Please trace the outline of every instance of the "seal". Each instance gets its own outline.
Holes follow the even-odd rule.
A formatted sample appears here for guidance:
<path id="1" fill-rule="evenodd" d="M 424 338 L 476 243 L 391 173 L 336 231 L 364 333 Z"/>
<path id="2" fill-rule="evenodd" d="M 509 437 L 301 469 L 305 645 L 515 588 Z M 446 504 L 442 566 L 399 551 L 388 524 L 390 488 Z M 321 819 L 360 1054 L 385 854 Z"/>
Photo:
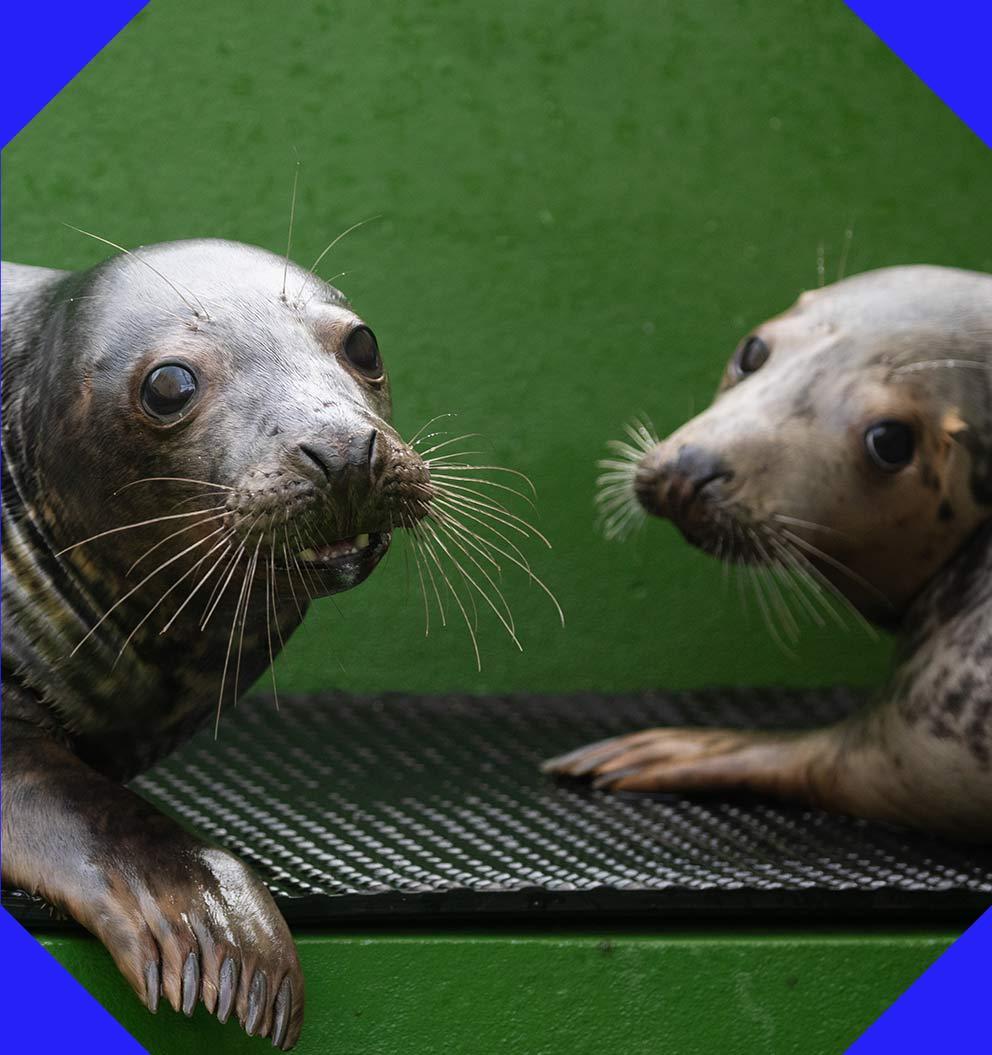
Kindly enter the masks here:
<path id="1" fill-rule="evenodd" d="M 293 263 L 261 249 L 221 240 L 193 240 L 124 251 L 82 274 L 3 264 L 3 879 L 57 905 L 102 940 L 131 986 L 154 1012 L 161 996 L 188 1015 L 200 1001 L 223 1022 L 234 1013 L 247 1031 L 288 1050 L 300 1036 L 305 984 L 290 933 L 264 884 L 232 853 L 202 842 L 121 784 L 184 741 L 262 674 L 315 598 L 356 587 L 376 568 L 399 527 L 412 538 L 425 600 L 446 590 L 465 612 L 447 564 L 500 614 L 503 610 L 482 577 L 502 544 L 505 516 L 479 472 L 442 441 L 419 453 L 392 428 L 390 387 L 376 337 L 338 290 Z"/>
<path id="2" fill-rule="evenodd" d="M 781 639 L 805 612 L 820 624 L 840 600 L 873 624 L 898 633 L 897 666 L 887 686 L 868 707 L 832 727 L 779 733 L 721 729 L 650 729 L 581 748 L 545 763 L 546 771 L 617 791 L 748 791 L 794 799 L 832 810 L 981 841 L 992 840 L 992 276 L 948 268 L 911 265 L 869 272 L 802 295 L 793 308 L 756 328 L 735 350 L 712 406 L 660 443 L 643 423 L 633 427 L 605 466 L 600 497 L 608 533 L 621 534 L 646 515 L 669 518 L 692 545 L 738 566 L 755 581 L 758 600 Z"/>

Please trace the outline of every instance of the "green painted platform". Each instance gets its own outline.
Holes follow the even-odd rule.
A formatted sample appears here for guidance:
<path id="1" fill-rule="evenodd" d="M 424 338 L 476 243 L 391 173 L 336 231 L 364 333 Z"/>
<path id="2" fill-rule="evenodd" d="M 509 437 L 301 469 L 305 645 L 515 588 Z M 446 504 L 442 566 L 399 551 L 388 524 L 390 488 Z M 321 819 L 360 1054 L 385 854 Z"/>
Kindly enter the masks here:
<path id="1" fill-rule="evenodd" d="M 307 1017 L 298 1055 L 636 1055 L 838 1055 L 952 942 L 959 929 L 872 928 L 815 930 L 795 925 L 778 930 L 737 927 L 641 930 L 620 928 L 597 931 L 551 930 L 356 932 L 300 931 L 298 938 L 307 985 Z M 46 934 L 42 943 L 155 1055 L 231 1055 L 272 1050 L 267 1040 L 246 1038 L 234 1022 L 222 1026 L 200 1009 L 190 1022 L 163 1004 L 156 1017 L 149 1015 L 118 976 L 102 947 L 87 939 Z"/>

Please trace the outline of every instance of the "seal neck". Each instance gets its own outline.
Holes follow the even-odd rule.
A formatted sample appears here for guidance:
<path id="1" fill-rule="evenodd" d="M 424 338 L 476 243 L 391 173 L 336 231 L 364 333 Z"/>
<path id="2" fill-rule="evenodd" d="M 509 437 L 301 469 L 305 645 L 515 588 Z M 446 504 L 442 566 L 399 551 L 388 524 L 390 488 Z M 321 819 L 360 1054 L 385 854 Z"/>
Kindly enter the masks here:
<path id="1" fill-rule="evenodd" d="M 992 622 L 992 516 L 976 531 L 958 552 L 938 573 L 916 598 L 903 621 L 903 652 L 913 654 L 932 636 L 935 626 L 948 624 L 961 615 L 971 616 L 984 608 L 987 612 L 987 618 Z"/>

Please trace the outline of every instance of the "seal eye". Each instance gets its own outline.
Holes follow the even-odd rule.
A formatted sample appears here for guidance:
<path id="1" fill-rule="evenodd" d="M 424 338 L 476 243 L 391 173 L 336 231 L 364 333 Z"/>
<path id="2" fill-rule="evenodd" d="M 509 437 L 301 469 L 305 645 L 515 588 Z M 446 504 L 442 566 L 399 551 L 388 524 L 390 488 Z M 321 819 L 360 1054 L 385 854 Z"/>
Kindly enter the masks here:
<path id="1" fill-rule="evenodd" d="M 146 377 L 142 387 L 142 401 L 145 409 L 151 416 L 161 419 L 168 419 L 180 413 L 191 401 L 197 391 L 197 380 L 192 371 L 186 367 L 178 364 L 167 364 L 155 368 Z"/>
<path id="2" fill-rule="evenodd" d="M 759 336 L 750 336 L 743 343 L 738 351 L 736 363 L 738 372 L 742 375 L 747 375 L 753 373 L 762 367 L 769 358 L 770 351 L 766 343 Z"/>
<path id="3" fill-rule="evenodd" d="M 357 370 L 370 379 L 375 380 L 381 378 L 383 371 L 383 366 L 376 339 L 371 330 L 365 326 L 357 326 L 348 336 L 345 341 L 344 350 L 349 361 Z"/>
<path id="4" fill-rule="evenodd" d="M 912 428 L 907 424 L 896 421 L 882 421 L 868 428 L 865 434 L 865 445 L 869 455 L 876 466 L 886 472 L 898 472 L 912 461 L 915 448 L 915 438 Z"/>

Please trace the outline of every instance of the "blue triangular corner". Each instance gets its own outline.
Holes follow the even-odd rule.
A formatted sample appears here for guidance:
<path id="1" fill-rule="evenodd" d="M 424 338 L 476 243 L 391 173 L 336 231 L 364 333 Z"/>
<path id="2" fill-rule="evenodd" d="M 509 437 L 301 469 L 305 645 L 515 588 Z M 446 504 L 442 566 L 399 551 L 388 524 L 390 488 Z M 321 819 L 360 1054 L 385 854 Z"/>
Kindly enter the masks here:
<path id="1" fill-rule="evenodd" d="M 992 147 L 992 3 L 988 0 L 871 0 L 844 0 L 848 7 L 966 124 L 988 145 Z"/>
<path id="2" fill-rule="evenodd" d="M 847 1055 L 934 1055 L 941 1052 L 950 1055 L 988 1055 L 992 1050 L 992 910 L 989 910 L 948 949 L 848 1050 Z"/>
<path id="3" fill-rule="evenodd" d="M 102 0 L 97 4 L 81 3 L 76 0 L 42 0 L 29 4 L 5 4 L 3 15 L 3 42 L 0 54 L 0 98 L 4 99 L 0 123 L 0 143 L 5 145 L 53 99 L 147 4 L 148 0 Z"/>
<path id="4" fill-rule="evenodd" d="M 5 1050 L 51 1055 L 64 1052 L 98 1051 L 107 1055 L 148 1055 L 146 1050 L 6 911 L 0 909 L 0 1005 L 3 1009 L 2 1030 Z"/>

